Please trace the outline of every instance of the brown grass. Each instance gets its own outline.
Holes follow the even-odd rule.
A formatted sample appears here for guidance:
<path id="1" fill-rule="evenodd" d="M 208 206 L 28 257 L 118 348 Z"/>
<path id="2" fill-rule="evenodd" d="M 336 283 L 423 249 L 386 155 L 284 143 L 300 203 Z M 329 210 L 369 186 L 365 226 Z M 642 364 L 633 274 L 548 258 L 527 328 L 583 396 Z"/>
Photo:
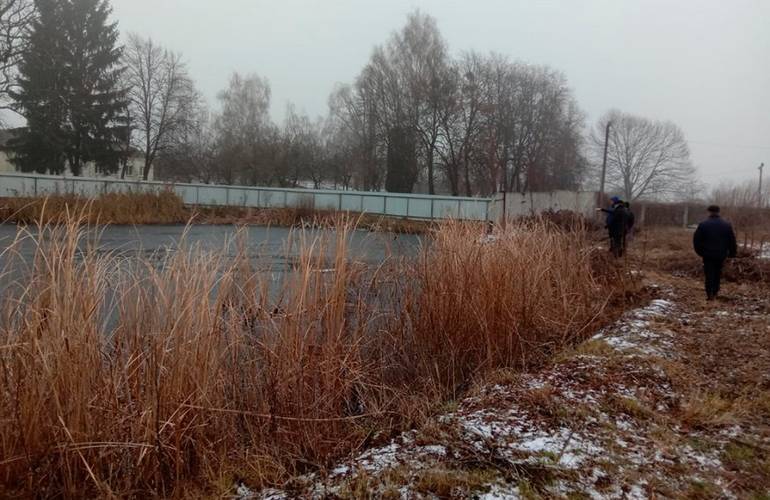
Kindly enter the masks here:
<path id="1" fill-rule="evenodd" d="M 23 224 L 66 224 L 71 218 L 71 214 L 80 213 L 84 214 L 84 223 L 121 224 L 156 224 L 185 223 L 189 218 L 189 213 L 185 208 L 180 197 L 170 191 L 162 191 L 158 193 L 131 192 L 127 193 L 107 193 L 92 199 L 75 195 L 53 195 L 46 197 L 22 198 L 7 198 L 0 200 L 0 221 Z"/>
<path id="2" fill-rule="evenodd" d="M 421 234 L 426 233 L 436 226 L 435 222 L 424 220 L 412 220 L 403 218 L 379 216 L 380 215 L 347 213 L 343 216 L 340 212 L 309 209 L 305 207 L 291 208 L 255 209 L 236 207 L 196 207 L 190 214 L 198 222 L 208 224 L 228 224 L 270 226 L 291 227 L 332 227 L 342 218 L 356 218 L 356 228 L 373 231 L 406 234 Z"/>
<path id="3" fill-rule="evenodd" d="M 294 474 L 321 466 L 404 427 L 444 398 L 454 396 L 473 378 L 498 367 L 531 365 L 583 334 L 600 318 L 609 292 L 591 264 L 591 253 L 583 236 L 533 222 L 513 227 L 482 245 L 480 228 L 452 223 L 437 229 L 415 262 L 389 262 L 374 270 L 354 264 L 346 257 L 351 223 L 337 222 L 337 231 L 314 237 L 298 231 L 293 237 L 301 255 L 292 273 L 276 286 L 268 273 L 257 271 L 243 251 L 233 260 L 225 252 L 205 253 L 193 247 L 164 256 L 160 265 L 142 257 L 126 258 L 94 251 L 99 241 L 80 222 L 90 219 L 86 207 L 59 225 L 42 225 L 24 235 L 4 253 L 3 287 L 0 305 L 0 495 L 49 496 L 176 495 L 190 488 L 216 495 L 239 479 L 254 487 L 279 483 Z M 19 247 L 32 244 L 35 254 L 30 262 L 17 257 Z"/>
<path id="4" fill-rule="evenodd" d="M 248 208 L 233 206 L 214 207 L 210 206 L 185 206 L 180 197 L 171 191 L 162 191 L 157 193 L 130 192 L 122 193 L 108 193 L 92 198 L 69 194 L 38 197 L 0 198 L 0 222 L 28 225 L 66 223 L 74 213 L 85 213 L 82 223 L 124 225 L 157 224 L 178 224 L 193 221 L 204 224 L 224 224 L 290 227 L 333 227 L 343 215 L 334 211 L 318 210 L 305 206 L 290 208 Z M 348 218 L 353 217 L 357 219 L 357 228 L 373 231 L 412 234 L 426 233 L 437 225 L 433 221 L 380 216 L 369 214 L 345 214 Z"/>

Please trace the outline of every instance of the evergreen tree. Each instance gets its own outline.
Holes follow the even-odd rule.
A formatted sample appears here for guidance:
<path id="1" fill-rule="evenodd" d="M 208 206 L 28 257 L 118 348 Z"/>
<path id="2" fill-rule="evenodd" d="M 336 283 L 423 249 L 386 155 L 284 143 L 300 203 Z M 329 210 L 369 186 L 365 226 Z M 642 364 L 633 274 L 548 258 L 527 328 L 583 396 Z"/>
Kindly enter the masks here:
<path id="1" fill-rule="evenodd" d="M 20 65 L 19 91 L 13 94 L 17 108 L 27 119 L 27 128 L 12 144 L 15 151 L 15 161 L 21 170 L 61 174 L 68 164 L 73 175 L 80 175 L 85 164 L 94 161 L 98 172 L 115 173 L 127 153 L 122 146 L 120 136 L 127 123 L 125 91 L 119 87 L 121 49 L 117 44 L 118 36 L 117 24 L 108 22 L 111 10 L 106 0 L 35 0 L 39 14 L 32 28 L 29 48 Z"/>

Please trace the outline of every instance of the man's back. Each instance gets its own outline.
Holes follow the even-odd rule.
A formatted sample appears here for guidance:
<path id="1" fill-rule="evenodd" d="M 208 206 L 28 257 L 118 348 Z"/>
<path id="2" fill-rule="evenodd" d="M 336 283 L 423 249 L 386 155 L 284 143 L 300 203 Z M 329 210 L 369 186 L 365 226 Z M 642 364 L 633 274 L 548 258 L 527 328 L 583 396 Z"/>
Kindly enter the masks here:
<path id="1" fill-rule="evenodd" d="M 737 251 L 737 247 L 735 235 L 731 224 L 724 220 L 718 216 L 713 215 L 699 224 L 693 238 L 693 243 L 695 251 L 698 255 L 706 259 L 722 260 L 728 257 L 734 257 Z"/>
<path id="2" fill-rule="evenodd" d="M 617 204 L 613 209 L 612 216 L 607 223 L 611 234 L 621 235 L 625 234 L 627 227 L 627 212 L 625 208 L 622 204 Z"/>

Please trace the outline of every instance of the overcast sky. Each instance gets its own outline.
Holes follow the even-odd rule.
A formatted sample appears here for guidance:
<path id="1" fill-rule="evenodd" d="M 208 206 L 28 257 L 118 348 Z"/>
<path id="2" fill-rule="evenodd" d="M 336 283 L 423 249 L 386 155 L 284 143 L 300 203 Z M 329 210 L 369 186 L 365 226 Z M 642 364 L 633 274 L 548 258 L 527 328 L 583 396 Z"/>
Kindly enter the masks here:
<path id="1" fill-rule="evenodd" d="M 392 31 L 402 27 L 409 12 L 417 8 L 435 17 L 453 55 L 468 49 L 499 52 L 514 59 L 551 66 L 564 72 L 591 127 L 599 116 L 612 107 L 653 118 L 672 120 L 682 127 L 690 143 L 694 161 L 705 181 L 756 178 L 759 162 L 770 164 L 770 0 L 298 0 L 111 0 L 122 33 L 138 32 L 184 55 L 198 86 L 212 105 L 231 72 L 256 73 L 269 79 L 272 89 L 272 115 L 280 121 L 289 100 L 312 116 L 326 114 L 328 96 L 336 82 L 351 82 L 369 58 L 373 45 L 383 43 Z"/>

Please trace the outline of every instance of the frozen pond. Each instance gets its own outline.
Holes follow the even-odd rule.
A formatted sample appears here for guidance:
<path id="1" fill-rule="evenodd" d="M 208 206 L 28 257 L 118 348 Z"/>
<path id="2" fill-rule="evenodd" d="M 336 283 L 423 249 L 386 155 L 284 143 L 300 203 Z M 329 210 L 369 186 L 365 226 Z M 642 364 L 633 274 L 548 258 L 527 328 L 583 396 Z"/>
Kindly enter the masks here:
<path id="1" fill-rule="evenodd" d="M 143 226 L 106 226 L 93 231 L 100 232 L 98 250 L 126 256 L 136 255 L 159 256 L 175 251 L 182 245 L 188 247 L 196 246 L 205 251 L 225 250 L 229 256 L 235 256 L 237 249 L 235 241 L 239 228 L 232 225 L 147 225 Z M 303 230 L 275 227 L 250 226 L 242 229 L 244 240 L 249 257 L 261 267 L 279 271 L 287 269 L 298 256 L 298 244 L 303 233 L 309 239 L 320 235 L 334 237 L 334 230 Z M 415 255 L 420 245 L 420 237 L 415 235 L 381 233 L 359 230 L 351 233 L 348 246 L 350 258 L 368 263 L 377 264 L 390 257 Z M 21 229 L 14 225 L 0 224 L 0 253 L 6 250 Z M 21 247 L 22 260 L 28 261 L 33 254 L 34 246 L 32 241 L 26 241 Z M 35 228 L 30 228 L 33 236 L 37 237 Z M 7 259 L 0 256 L 0 265 Z"/>

